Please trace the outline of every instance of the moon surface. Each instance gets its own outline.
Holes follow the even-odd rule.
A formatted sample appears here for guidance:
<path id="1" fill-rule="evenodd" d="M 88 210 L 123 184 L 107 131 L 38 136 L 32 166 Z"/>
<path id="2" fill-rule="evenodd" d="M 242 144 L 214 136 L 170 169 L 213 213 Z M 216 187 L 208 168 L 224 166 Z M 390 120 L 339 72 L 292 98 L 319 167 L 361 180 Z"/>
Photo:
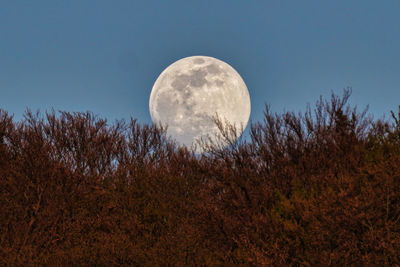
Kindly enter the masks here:
<path id="1" fill-rule="evenodd" d="M 214 121 L 215 116 L 218 116 L 222 121 L 226 121 L 235 126 L 240 132 L 244 130 L 248 122 L 251 108 L 249 92 L 246 85 L 241 77 L 235 69 L 228 64 L 215 58 L 206 56 L 193 56 L 181 59 L 168 66 L 160 75 L 157 79 L 152 89 L 149 104 L 150 113 L 153 123 L 167 125 L 167 134 L 180 143 L 190 147 L 201 138 L 210 138 L 214 139 L 220 132 Z"/>

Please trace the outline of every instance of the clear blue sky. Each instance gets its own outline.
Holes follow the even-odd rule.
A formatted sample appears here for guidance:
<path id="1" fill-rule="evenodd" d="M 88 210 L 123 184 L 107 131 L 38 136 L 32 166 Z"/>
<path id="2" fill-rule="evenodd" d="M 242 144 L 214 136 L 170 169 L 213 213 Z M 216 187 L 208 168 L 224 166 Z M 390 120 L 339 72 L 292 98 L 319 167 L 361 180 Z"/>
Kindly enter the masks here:
<path id="1" fill-rule="evenodd" d="M 101 0 L 83 1 L 12 1 L 0 0 L 0 107 L 15 115 L 19 120 L 26 108 L 43 111 L 51 108 L 68 111 L 91 111 L 112 121 L 134 117 L 143 123 L 151 123 L 148 107 L 149 97 L 153 83 L 164 68 L 178 59 L 193 55 L 206 55 L 221 59 L 233 66 L 242 76 L 250 91 L 252 110 L 251 118 L 254 122 L 262 118 L 265 103 L 271 104 L 272 111 L 302 111 L 309 101 L 312 105 L 321 95 L 329 97 L 331 91 L 341 93 L 342 89 L 349 86 L 353 88 L 351 103 L 363 107 L 369 104 L 371 111 L 377 118 L 400 106 L 400 0 L 320 1 L 277 0 L 273 1 L 235 1 L 231 0 L 195 1 L 105 1 Z"/>

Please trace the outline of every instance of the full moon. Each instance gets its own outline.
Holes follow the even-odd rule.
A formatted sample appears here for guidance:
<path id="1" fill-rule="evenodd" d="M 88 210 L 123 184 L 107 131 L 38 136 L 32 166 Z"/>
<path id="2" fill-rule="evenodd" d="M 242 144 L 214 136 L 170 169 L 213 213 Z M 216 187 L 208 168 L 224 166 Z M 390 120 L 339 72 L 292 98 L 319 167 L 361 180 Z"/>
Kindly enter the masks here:
<path id="1" fill-rule="evenodd" d="M 246 85 L 241 77 L 235 69 L 228 64 L 215 58 L 206 56 L 193 56 L 181 59 L 168 66 L 159 76 L 153 86 L 150 97 L 149 105 L 150 113 L 153 123 L 167 125 L 167 134 L 180 143 L 190 147 L 201 138 L 209 138 L 213 139 L 220 132 L 214 120 L 216 116 L 223 122 L 227 122 L 237 128 L 240 136 L 248 123 L 251 108 L 249 92 Z"/>

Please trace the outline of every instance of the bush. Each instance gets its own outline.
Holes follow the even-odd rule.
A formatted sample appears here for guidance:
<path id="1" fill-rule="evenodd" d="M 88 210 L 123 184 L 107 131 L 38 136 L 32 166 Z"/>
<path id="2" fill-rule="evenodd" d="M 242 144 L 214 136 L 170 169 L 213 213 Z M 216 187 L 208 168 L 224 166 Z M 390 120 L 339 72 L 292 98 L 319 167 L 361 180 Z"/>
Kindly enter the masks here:
<path id="1" fill-rule="evenodd" d="M 369 118 L 346 104 L 351 92 L 346 89 L 342 98 L 333 94 L 329 101 L 320 98 L 313 110 L 309 107 L 304 114 L 272 114 L 267 105 L 263 121 L 251 125 L 249 140 L 237 139 L 237 131 L 217 120 L 222 139 L 229 145 L 225 149 L 214 142 L 199 143 L 205 152 L 200 154 L 179 146 L 167 137 L 165 129 L 155 126 L 141 125 L 135 120 L 111 124 L 89 113 L 50 112 L 43 116 L 27 111 L 23 122 L 14 122 L 5 110 L 0 113 L 0 265 L 175 265 L 179 266 L 194 265 L 395 265 L 400 263 L 400 174 L 399 117 L 392 113 L 394 123 Z"/>

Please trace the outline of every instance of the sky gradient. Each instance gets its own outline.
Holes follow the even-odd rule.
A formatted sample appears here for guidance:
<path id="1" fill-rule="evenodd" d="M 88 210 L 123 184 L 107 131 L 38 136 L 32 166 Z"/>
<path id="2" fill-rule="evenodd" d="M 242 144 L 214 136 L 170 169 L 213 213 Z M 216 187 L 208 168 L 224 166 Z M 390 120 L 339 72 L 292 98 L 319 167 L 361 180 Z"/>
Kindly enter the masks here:
<path id="1" fill-rule="evenodd" d="M 343 88 L 352 87 L 351 103 L 362 108 L 369 104 L 371 113 L 377 118 L 397 109 L 400 102 L 400 0 L 372 1 L 280 1 L 120 1 L 53 1 L 0 1 L 0 107 L 15 115 L 15 119 L 21 119 L 25 109 L 38 110 L 91 111 L 110 120 L 136 118 L 142 123 L 151 123 L 148 105 L 151 89 L 158 75 L 170 64 L 181 58 L 194 55 L 212 56 L 228 63 L 240 73 L 249 89 L 252 107 L 251 121 L 262 120 L 265 102 L 276 112 L 304 110 L 307 103 L 313 104 L 321 96 L 329 97 L 331 91 L 341 94 Z"/>

